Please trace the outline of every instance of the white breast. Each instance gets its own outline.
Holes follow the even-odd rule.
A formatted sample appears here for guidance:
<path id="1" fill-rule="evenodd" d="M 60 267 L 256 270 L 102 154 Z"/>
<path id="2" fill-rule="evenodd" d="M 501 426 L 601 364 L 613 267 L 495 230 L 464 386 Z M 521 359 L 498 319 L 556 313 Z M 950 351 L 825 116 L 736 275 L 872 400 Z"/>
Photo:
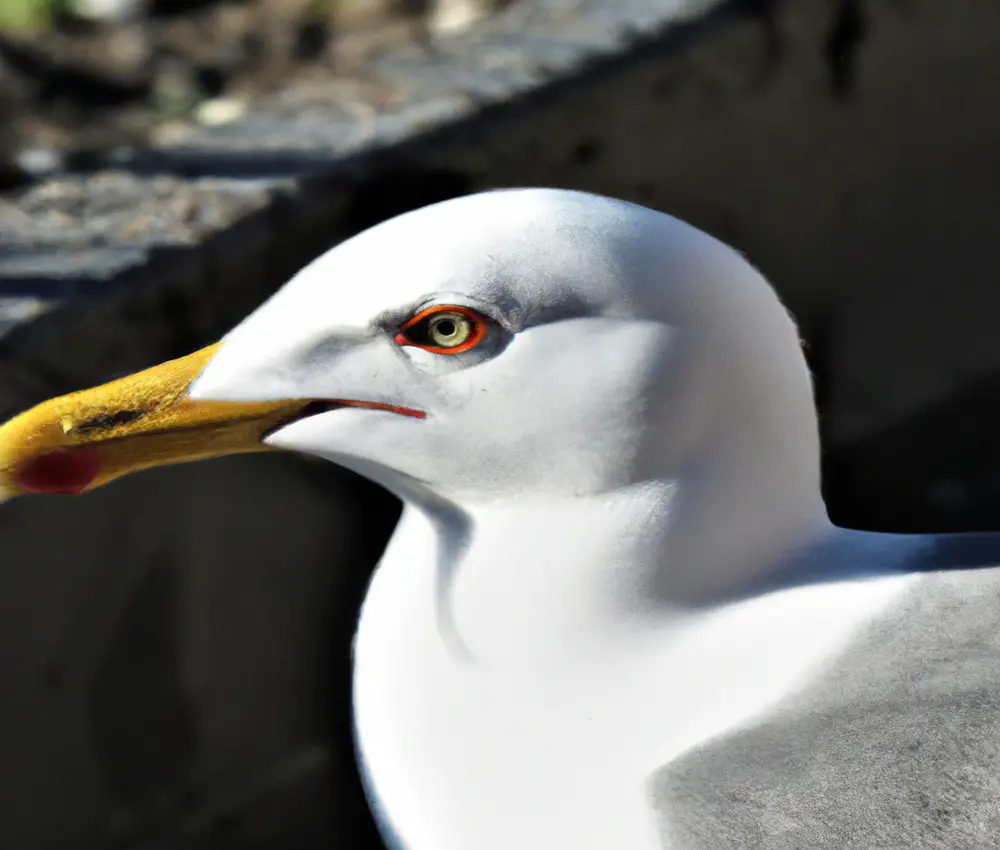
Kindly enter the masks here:
<path id="1" fill-rule="evenodd" d="M 645 781 L 653 771 L 689 748 L 748 720 L 823 673 L 824 666 L 866 622 L 914 580 L 907 576 L 801 587 L 696 614 L 678 614 L 637 627 L 604 622 L 584 631 L 579 599 L 567 590 L 561 604 L 549 581 L 535 594 L 531 573 L 545 567 L 529 528 L 512 538 L 509 530 L 482 528 L 462 565 L 462 579 L 451 588 L 451 617 L 443 630 L 437 604 L 439 579 L 433 529 L 416 512 L 408 511 L 366 598 L 355 646 L 355 710 L 360 752 L 377 802 L 407 850 L 546 850 L 559 846 L 576 850 L 662 850 L 664 840 L 647 804 Z M 490 560 L 495 575 L 497 551 L 504 551 L 507 572 L 494 586 L 475 559 Z"/>

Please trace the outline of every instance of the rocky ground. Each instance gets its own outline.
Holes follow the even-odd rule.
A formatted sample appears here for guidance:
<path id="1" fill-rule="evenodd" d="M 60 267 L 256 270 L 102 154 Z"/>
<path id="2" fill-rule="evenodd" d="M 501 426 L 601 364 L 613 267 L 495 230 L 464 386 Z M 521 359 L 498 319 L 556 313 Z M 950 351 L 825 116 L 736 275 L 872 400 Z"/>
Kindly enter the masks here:
<path id="1" fill-rule="evenodd" d="M 354 71 L 373 55 L 406 42 L 421 42 L 440 32 L 459 30 L 507 3 L 503 0 L 77 0 L 79 10 L 90 8 L 89 16 L 56 14 L 50 26 L 22 28 L 0 25 L 0 192 L 17 189 L 39 177 L 62 171 L 88 171 L 113 163 L 117 157 L 182 138 L 192 126 L 225 124 L 241 118 L 258 100 L 281 88 L 296 76 L 331 77 Z"/>

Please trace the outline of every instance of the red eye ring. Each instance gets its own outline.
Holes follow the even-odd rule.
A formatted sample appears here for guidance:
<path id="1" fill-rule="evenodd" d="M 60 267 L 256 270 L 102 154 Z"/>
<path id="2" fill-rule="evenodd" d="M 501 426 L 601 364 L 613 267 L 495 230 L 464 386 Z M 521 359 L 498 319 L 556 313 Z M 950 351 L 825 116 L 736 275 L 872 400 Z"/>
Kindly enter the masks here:
<path id="1" fill-rule="evenodd" d="M 480 344 L 487 335 L 489 327 L 486 319 L 476 311 L 460 305 L 436 305 L 421 311 L 402 325 L 394 340 L 400 346 L 414 346 L 435 354 L 455 355 L 468 351 Z M 458 314 L 468 320 L 471 326 L 469 336 L 457 345 L 445 347 L 414 338 L 414 332 L 427 324 L 433 317 L 444 313 Z"/>

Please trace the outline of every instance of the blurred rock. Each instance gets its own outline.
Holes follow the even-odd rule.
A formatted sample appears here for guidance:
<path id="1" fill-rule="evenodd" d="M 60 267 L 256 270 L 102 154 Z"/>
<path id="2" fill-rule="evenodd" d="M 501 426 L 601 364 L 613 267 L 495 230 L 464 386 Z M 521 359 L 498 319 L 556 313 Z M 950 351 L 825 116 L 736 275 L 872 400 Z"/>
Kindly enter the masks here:
<path id="1" fill-rule="evenodd" d="M 105 23 L 119 23 L 134 20 L 142 16 L 149 10 L 151 0 L 69 0 L 69 8 L 72 14 L 84 19 Z"/>
<path id="2" fill-rule="evenodd" d="M 501 0 L 437 0 L 432 5 L 427 23 L 429 30 L 436 35 L 457 33 L 467 29 L 481 20 L 501 6 L 506 4 Z"/>
<path id="3" fill-rule="evenodd" d="M 165 117 L 181 116 L 192 112 L 203 98 L 195 72 L 186 63 L 174 62 L 160 68 L 155 76 L 151 87 L 150 98 L 151 105 L 158 114 Z"/>
<path id="4" fill-rule="evenodd" d="M 64 157 L 61 152 L 51 148 L 41 147 L 32 147 L 20 151 L 13 157 L 16 164 L 33 178 L 35 178 L 58 171 L 64 163 Z"/>
<path id="5" fill-rule="evenodd" d="M 137 150 L 179 141 L 192 126 L 215 127 L 227 125 L 295 83 L 315 80 L 318 88 L 332 92 L 371 78 L 378 56 L 407 45 L 420 52 L 428 38 L 461 37 L 512 0 L 224 0 L 55 0 L 67 4 L 68 17 L 57 27 L 36 32 L 0 33 L 0 162 L 7 171 L 16 170 L 15 151 L 52 150 L 68 167 L 80 149 L 98 154 L 95 163 L 123 146 Z M 347 99 L 342 108 L 367 129 L 371 111 Z M 377 109 L 389 108 L 400 99 L 395 82 Z M 28 161 L 39 164 L 38 154 L 31 153 Z"/>
<path id="6" fill-rule="evenodd" d="M 54 301 L 28 297 L 19 297 L 15 298 L 0 296 L 0 337 L 9 329 L 39 316 L 56 305 Z"/>
<path id="7" fill-rule="evenodd" d="M 119 73 L 129 73 L 137 76 L 141 74 L 145 65 L 152 60 L 153 47 L 148 26 L 141 22 L 117 25 L 114 31 L 114 37 L 107 40 L 106 62 Z"/>
<path id="8" fill-rule="evenodd" d="M 193 124 L 180 120 L 169 120 L 161 123 L 152 128 L 149 134 L 149 142 L 155 146 L 168 146 L 178 144 L 190 135 L 194 128 Z"/>
<path id="9" fill-rule="evenodd" d="M 231 123 L 241 118 L 246 113 L 247 105 L 242 101 L 231 98 L 215 98 L 201 103 L 195 111 L 195 119 L 204 126 L 218 126 Z"/>

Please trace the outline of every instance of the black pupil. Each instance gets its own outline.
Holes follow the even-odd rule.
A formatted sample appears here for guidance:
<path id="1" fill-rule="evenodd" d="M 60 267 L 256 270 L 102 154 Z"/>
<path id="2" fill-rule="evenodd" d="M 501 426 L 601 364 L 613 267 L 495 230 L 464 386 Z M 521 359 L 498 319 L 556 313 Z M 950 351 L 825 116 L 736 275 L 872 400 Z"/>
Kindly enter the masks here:
<path id="1" fill-rule="evenodd" d="M 442 319 L 437 323 L 436 328 L 440 335 L 446 337 L 451 337 L 458 331 L 454 320 L 448 319 Z"/>

